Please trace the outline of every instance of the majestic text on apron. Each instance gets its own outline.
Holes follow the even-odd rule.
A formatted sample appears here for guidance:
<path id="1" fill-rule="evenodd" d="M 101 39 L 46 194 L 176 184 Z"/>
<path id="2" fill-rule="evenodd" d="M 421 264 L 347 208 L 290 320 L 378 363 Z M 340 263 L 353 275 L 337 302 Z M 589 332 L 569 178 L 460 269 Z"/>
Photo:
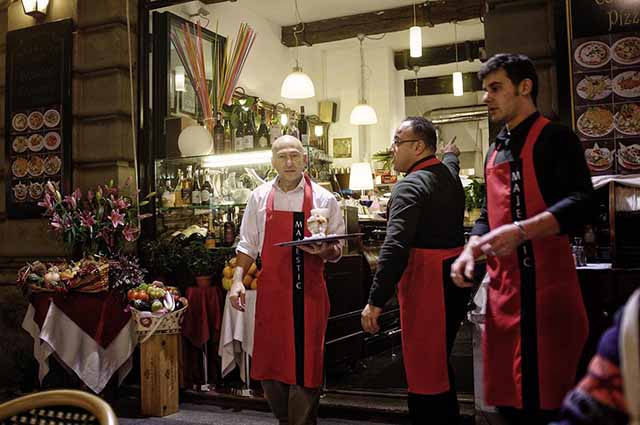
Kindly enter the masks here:
<path id="1" fill-rule="evenodd" d="M 310 235 L 306 223 L 314 204 L 310 178 L 305 174 L 303 212 L 274 211 L 274 187 L 267 197 L 264 243 L 261 254 L 262 266 L 256 304 L 256 311 L 253 358 L 251 377 L 258 380 L 272 380 L 312 388 L 321 387 L 323 374 L 324 340 L 329 311 L 329 302 L 323 274 L 324 262 L 320 257 L 307 254 L 294 247 L 278 247 L 273 244 L 293 240 L 298 240 Z"/>
<path id="2" fill-rule="evenodd" d="M 506 256 L 488 258 L 488 271 L 490 278 L 485 324 L 484 353 L 484 379 L 487 405 L 510 406 L 527 410 L 550 410 L 559 408 L 565 395 L 574 385 L 577 365 L 588 333 L 586 315 L 568 237 L 564 235 L 555 235 L 521 244 L 514 253 Z M 519 158 L 495 165 L 496 150 L 487 162 L 486 171 L 489 224 L 492 230 L 502 225 L 532 217 L 546 210 L 547 206 L 538 187 L 533 158 L 534 146 L 543 128 L 550 121 L 540 116 L 530 129 Z"/>
<path id="3" fill-rule="evenodd" d="M 450 249 L 425 249 L 415 248 L 411 249 L 409 260 L 398 286 L 398 295 L 402 333 L 402 345 L 404 366 L 407 377 L 408 391 L 415 394 L 436 394 L 448 391 L 450 387 L 448 372 L 448 364 L 443 267 L 445 261 L 458 256 L 462 250 L 462 247 Z M 441 162 L 434 158 L 417 165 L 414 171 L 426 168 Z"/>

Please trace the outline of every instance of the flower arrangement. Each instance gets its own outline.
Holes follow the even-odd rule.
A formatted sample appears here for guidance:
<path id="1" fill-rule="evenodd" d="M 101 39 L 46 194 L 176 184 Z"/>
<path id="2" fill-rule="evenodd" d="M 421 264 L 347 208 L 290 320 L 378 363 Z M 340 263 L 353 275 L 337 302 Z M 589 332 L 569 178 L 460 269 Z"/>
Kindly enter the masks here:
<path id="1" fill-rule="evenodd" d="M 120 255 L 115 258 L 109 260 L 109 285 L 111 290 L 116 290 L 125 293 L 141 284 L 143 284 L 145 280 L 146 270 L 140 267 L 138 259 L 136 257 L 124 255 Z"/>
<path id="2" fill-rule="evenodd" d="M 125 241 L 132 242 L 138 238 L 140 233 L 140 221 L 152 214 L 139 214 L 139 207 L 146 205 L 156 193 L 151 193 L 141 202 L 137 205 L 132 197 L 124 194 L 130 185 L 130 178 L 121 189 L 115 186 L 112 181 L 107 185 L 98 187 L 94 190 L 88 190 L 85 196 L 80 189 L 76 189 L 72 194 L 62 197 L 60 193 L 51 182 L 47 182 L 44 200 L 37 205 L 47 208 L 44 215 L 49 218 L 49 223 L 52 230 L 60 235 L 71 252 L 80 256 L 98 254 L 113 258 L 121 253 Z"/>

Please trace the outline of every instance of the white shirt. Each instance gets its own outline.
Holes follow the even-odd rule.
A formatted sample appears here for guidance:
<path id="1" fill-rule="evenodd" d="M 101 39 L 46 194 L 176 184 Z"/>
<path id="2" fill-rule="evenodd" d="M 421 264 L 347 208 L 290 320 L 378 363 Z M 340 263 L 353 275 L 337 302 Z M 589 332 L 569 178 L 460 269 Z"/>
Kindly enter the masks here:
<path id="1" fill-rule="evenodd" d="M 255 259 L 262 250 L 265 232 L 267 198 L 272 188 L 275 188 L 274 199 L 274 210 L 297 212 L 302 211 L 304 198 L 304 189 L 305 181 L 303 177 L 298 186 L 291 191 L 285 192 L 277 186 L 277 178 L 269 182 L 262 184 L 253 191 L 246 206 L 240 229 L 240 240 L 235 251 L 241 252 Z M 329 213 L 327 234 L 345 234 L 345 226 L 338 202 L 331 193 L 312 181 L 313 203 L 312 208 L 329 208 Z"/>

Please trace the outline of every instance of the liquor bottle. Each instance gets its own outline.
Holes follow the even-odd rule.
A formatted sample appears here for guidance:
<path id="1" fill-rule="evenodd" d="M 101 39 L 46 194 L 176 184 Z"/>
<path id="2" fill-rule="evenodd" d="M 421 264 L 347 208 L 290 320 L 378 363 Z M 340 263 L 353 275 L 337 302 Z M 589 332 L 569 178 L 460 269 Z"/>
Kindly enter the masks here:
<path id="1" fill-rule="evenodd" d="M 216 117 L 216 122 L 213 130 L 214 150 L 214 154 L 219 154 L 224 152 L 224 135 L 225 131 L 221 121 L 222 121 L 222 114 L 219 112 L 217 112 Z"/>
<path id="2" fill-rule="evenodd" d="M 192 166 L 187 166 L 187 172 L 185 176 L 182 181 L 182 188 L 181 193 L 182 197 L 182 201 L 185 206 L 191 205 L 191 194 L 193 190 Z"/>
<path id="3" fill-rule="evenodd" d="M 200 173 L 197 169 L 194 173 L 193 183 L 191 195 L 191 204 L 195 206 L 199 206 L 201 203 L 201 188 L 199 176 Z"/>
<path id="4" fill-rule="evenodd" d="M 245 150 L 252 150 L 255 148 L 256 138 L 255 139 L 256 132 L 254 122 L 254 116 L 252 111 L 248 111 L 245 116 L 246 118 L 244 125 L 244 146 Z"/>
<path id="5" fill-rule="evenodd" d="M 286 128 L 285 134 L 293 136 L 299 139 L 300 141 L 299 129 L 297 128 L 296 121 L 295 121 L 293 113 L 292 113 L 288 121 L 287 130 Z"/>
<path id="6" fill-rule="evenodd" d="M 226 221 L 223 226 L 224 230 L 224 246 L 229 247 L 233 246 L 233 245 L 235 241 L 236 234 L 235 233 L 235 224 L 231 221 Z"/>
<path id="7" fill-rule="evenodd" d="M 272 114 L 272 116 L 269 130 L 271 143 L 283 135 L 283 129 L 279 120 L 279 115 L 274 111 Z"/>
<path id="8" fill-rule="evenodd" d="M 235 145 L 234 147 L 236 152 L 240 152 L 244 150 L 244 128 L 243 115 L 241 112 L 239 123 L 237 129 L 236 127 L 235 140 Z"/>
<path id="9" fill-rule="evenodd" d="M 174 190 L 174 206 L 176 207 L 180 207 L 184 206 L 184 204 L 182 196 L 182 189 L 183 175 L 182 170 L 178 169 L 177 174 L 176 180 L 176 184 Z"/>
<path id="10" fill-rule="evenodd" d="M 297 126 L 299 131 L 301 143 L 305 146 L 309 144 L 309 140 L 308 127 L 305 115 L 304 106 L 300 106 L 300 115 Z"/>
<path id="11" fill-rule="evenodd" d="M 258 144 L 258 149 L 267 149 L 271 146 L 270 135 L 269 131 L 266 125 L 265 112 L 263 109 L 261 112 L 261 122 L 257 134 Z"/>
<path id="12" fill-rule="evenodd" d="M 231 125 L 231 121 L 228 117 L 225 121 L 224 132 L 224 150 L 223 148 L 224 153 L 230 153 L 234 151 L 234 142 L 233 131 Z"/>
<path id="13" fill-rule="evenodd" d="M 201 191 L 201 205 L 205 206 L 209 206 L 212 191 L 212 187 L 210 181 L 209 170 L 205 168 L 203 177 L 204 181 Z"/>
<path id="14" fill-rule="evenodd" d="M 208 222 L 207 235 L 205 241 L 205 245 L 207 249 L 214 249 L 216 246 L 216 236 L 214 230 L 213 217 L 213 213 L 210 213 Z"/>

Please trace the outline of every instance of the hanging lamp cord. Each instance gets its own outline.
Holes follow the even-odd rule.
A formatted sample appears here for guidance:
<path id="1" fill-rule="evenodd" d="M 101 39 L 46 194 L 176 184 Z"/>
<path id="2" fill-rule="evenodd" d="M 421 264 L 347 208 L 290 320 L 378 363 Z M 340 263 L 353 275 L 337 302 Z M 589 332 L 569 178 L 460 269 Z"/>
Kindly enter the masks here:
<path id="1" fill-rule="evenodd" d="M 365 95 L 364 72 L 365 65 L 364 64 L 364 52 L 363 47 L 364 35 L 360 34 L 359 33 L 358 37 L 360 44 L 360 51 L 361 73 L 361 103 L 366 103 Z"/>
<path id="2" fill-rule="evenodd" d="M 457 38 L 457 21 L 453 21 L 454 29 L 454 39 L 455 53 L 456 67 L 456 71 L 460 70 L 459 69 L 458 60 Z"/>

